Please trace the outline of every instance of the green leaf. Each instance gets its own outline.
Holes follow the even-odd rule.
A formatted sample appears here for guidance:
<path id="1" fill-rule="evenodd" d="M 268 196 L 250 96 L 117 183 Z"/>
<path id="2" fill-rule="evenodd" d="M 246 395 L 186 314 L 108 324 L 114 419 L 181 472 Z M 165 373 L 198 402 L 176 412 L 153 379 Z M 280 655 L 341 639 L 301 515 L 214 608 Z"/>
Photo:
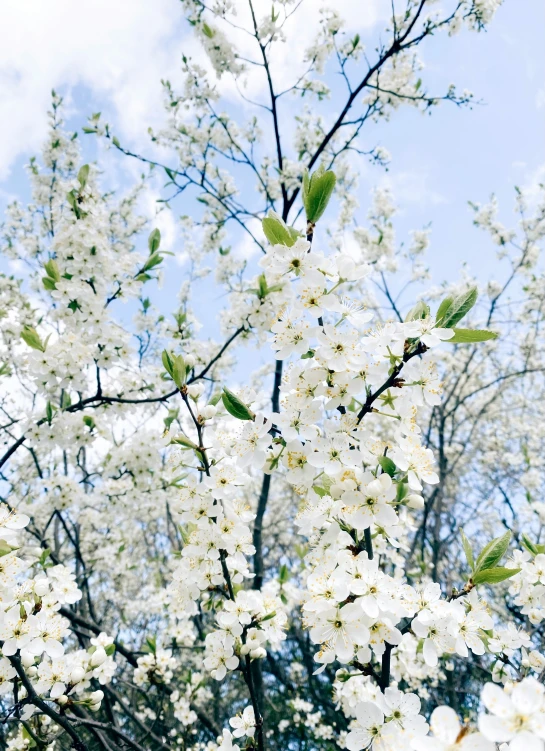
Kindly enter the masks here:
<path id="1" fill-rule="evenodd" d="M 492 340 L 497 338 L 497 334 L 488 330 L 477 330 L 453 328 L 454 336 L 446 341 L 450 343 L 471 343 Z"/>
<path id="2" fill-rule="evenodd" d="M 225 408 L 229 414 L 238 419 L 243 420 L 253 420 L 255 416 L 253 412 L 234 394 L 226 388 L 224 386 L 222 396 L 222 401 Z"/>
<path id="3" fill-rule="evenodd" d="M 293 246 L 299 235 L 294 229 L 288 227 L 278 214 L 271 210 L 268 214 L 262 221 L 262 225 L 263 231 L 268 241 L 273 245 L 284 245 L 288 247 Z"/>
<path id="4" fill-rule="evenodd" d="M 116 645 L 112 643 L 105 646 L 104 648 L 107 655 L 107 656 L 111 656 L 115 653 L 116 649 Z"/>
<path id="5" fill-rule="evenodd" d="M 509 531 L 500 537 L 496 538 L 487 544 L 483 549 L 476 560 L 474 569 L 475 573 L 493 568 L 494 568 L 507 551 L 511 537 L 511 532 Z"/>
<path id="6" fill-rule="evenodd" d="M 215 32 L 206 23 L 203 23 L 202 28 L 203 32 L 208 38 L 212 39 L 214 36 Z"/>
<path id="7" fill-rule="evenodd" d="M 48 276 L 46 277 L 42 277 L 42 282 L 45 289 L 50 291 L 56 289 L 56 284 L 55 280 Z"/>
<path id="8" fill-rule="evenodd" d="M 96 425 L 95 421 L 93 417 L 89 415 L 84 415 L 83 420 L 84 424 L 92 431 Z"/>
<path id="9" fill-rule="evenodd" d="M 453 328 L 459 321 L 463 319 L 476 303 L 478 296 L 478 292 L 476 287 L 472 287 L 466 292 L 454 298 L 443 318 L 442 323 L 442 327 L 449 328 Z"/>
<path id="10" fill-rule="evenodd" d="M 165 369 L 180 390 L 180 388 L 185 385 L 187 373 L 187 367 L 184 359 L 182 355 L 174 355 L 163 349 L 162 356 L 162 362 Z"/>
<path id="11" fill-rule="evenodd" d="M 82 213 L 78 203 L 78 197 L 75 191 L 71 190 L 66 196 L 67 200 L 71 207 L 77 219 L 81 219 Z"/>
<path id="12" fill-rule="evenodd" d="M 141 270 L 142 272 L 146 272 L 158 265 L 162 262 L 163 256 L 159 253 L 152 253 L 148 258 Z"/>
<path id="13" fill-rule="evenodd" d="M 157 645 L 155 636 L 150 636 L 152 637 L 146 637 L 146 645 L 148 649 L 152 654 L 156 654 Z"/>
<path id="14" fill-rule="evenodd" d="M 280 566 L 278 578 L 280 584 L 282 585 L 286 583 L 289 579 L 290 577 L 290 572 L 286 564 L 283 564 Z"/>
<path id="15" fill-rule="evenodd" d="M 322 216 L 326 209 L 336 184 L 336 175 L 331 171 L 325 171 L 321 166 L 310 178 L 307 173 L 303 177 L 303 188 L 302 195 L 303 203 L 305 208 L 307 221 L 315 224 Z"/>
<path id="16" fill-rule="evenodd" d="M 418 320 L 428 318 L 430 315 L 430 310 L 429 305 L 422 301 L 419 301 L 409 312 L 404 320 L 407 321 Z"/>
<path id="17" fill-rule="evenodd" d="M 10 554 L 11 553 L 18 548 L 13 548 L 9 543 L 3 540 L 0 540 L 0 558 Z"/>
<path id="18" fill-rule="evenodd" d="M 467 563 L 471 570 L 473 570 L 475 565 L 474 560 L 472 549 L 470 543 L 463 530 L 464 529 L 460 529 L 461 538 Z"/>
<path id="19" fill-rule="evenodd" d="M 81 167 L 78 173 L 77 178 L 80 184 L 82 189 L 85 188 L 88 179 L 90 168 L 87 164 Z"/>
<path id="20" fill-rule="evenodd" d="M 43 265 L 48 277 L 50 277 L 53 281 L 58 282 L 61 280 L 61 276 L 59 268 L 57 263 L 55 259 L 51 259 Z"/>
<path id="21" fill-rule="evenodd" d="M 533 555 L 537 555 L 539 551 L 538 547 L 531 541 L 527 535 L 523 533 L 522 536 L 522 543 L 525 548 Z"/>
<path id="22" fill-rule="evenodd" d="M 38 334 L 34 328 L 25 325 L 21 333 L 21 337 L 25 342 L 29 346 L 34 349 L 44 352 L 46 348 L 44 342 L 43 344 Z"/>
<path id="23" fill-rule="evenodd" d="M 221 392 L 216 392 L 218 393 L 213 394 L 209 401 L 209 405 L 216 406 L 219 402 L 221 400 L 222 396 Z"/>
<path id="24" fill-rule="evenodd" d="M 182 446 L 186 449 L 198 449 L 198 447 L 195 443 L 188 439 L 183 435 L 179 434 L 174 437 L 171 441 L 171 445 L 178 445 Z"/>
<path id="25" fill-rule="evenodd" d="M 389 457 L 385 456 L 381 456 L 378 458 L 378 462 L 382 468 L 385 473 L 392 477 L 394 476 L 397 469 L 396 465 Z"/>
<path id="26" fill-rule="evenodd" d="M 400 502 L 405 498 L 408 494 L 409 487 L 407 483 L 402 482 L 398 482 L 396 490 L 396 500 Z"/>
<path id="27" fill-rule="evenodd" d="M 450 297 L 446 297 L 440 304 L 436 314 L 436 322 L 438 326 L 442 324 L 443 319 L 452 305 L 454 298 Z"/>
<path id="28" fill-rule="evenodd" d="M 491 584 L 501 582 L 519 573 L 521 569 L 516 569 L 501 567 L 493 567 L 476 573 L 472 578 L 474 585 L 486 583 Z"/>
<path id="29" fill-rule="evenodd" d="M 54 414 L 54 409 L 49 400 L 46 405 L 46 416 L 47 422 L 51 425 Z"/>
<path id="30" fill-rule="evenodd" d="M 154 254 L 160 247 L 161 235 L 159 229 L 155 228 L 150 234 L 148 240 L 148 245 L 150 252 L 150 254 Z"/>
<path id="31" fill-rule="evenodd" d="M 167 350 L 163 350 L 162 355 L 162 362 L 165 369 L 172 378 L 173 375 L 173 364 L 171 355 L 169 354 Z"/>
<path id="32" fill-rule="evenodd" d="M 173 379 L 178 388 L 182 388 L 186 382 L 187 371 L 187 367 L 184 359 L 182 355 L 178 355 L 173 357 Z"/>

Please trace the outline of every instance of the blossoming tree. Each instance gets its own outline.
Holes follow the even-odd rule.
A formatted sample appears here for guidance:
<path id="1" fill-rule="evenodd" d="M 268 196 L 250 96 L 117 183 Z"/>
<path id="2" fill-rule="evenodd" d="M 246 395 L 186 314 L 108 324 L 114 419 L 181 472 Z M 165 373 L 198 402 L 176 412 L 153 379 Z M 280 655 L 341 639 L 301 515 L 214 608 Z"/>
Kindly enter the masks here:
<path id="1" fill-rule="evenodd" d="M 286 90 L 277 89 L 275 67 L 300 4 L 284 0 L 262 17 L 252 3 L 183 1 L 187 18 L 208 56 L 211 72 L 184 56 L 184 91 L 164 82 L 167 116 L 147 155 L 133 153 L 96 114 L 84 130 L 121 155 L 149 166 L 149 173 L 123 198 L 102 190 L 100 168 L 82 162 L 76 137 L 64 131 L 61 98 L 53 94 L 49 137 L 40 160 L 31 161 L 32 204 L 10 204 L 2 229 L 2 251 L 16 265 L 18 277 L 1 275 L 0 358 L 2 429 L 0 533 L 0 701 L 5 749 L 179 749 L 183 751 L 257 749 L 443 750 L 543 750 L 545 739 L 545 657 L 540 651 L 545 610 L 545 546 L 540 539 L 545 510 L 539 494 L 544 472 L 543 368 L 544 278 L 538 250 L 545 231 L 545 202 L 517 190 L 518 229 L 512 231 L 498 222 L 496 202 L 473 206 L 475 223 L 497 244 L 508 273 L 481 289 L 473 278 L 429 289 L 422 257 L 428 243 L 427 230 L 414 231 L 408 252 L 396 242 L 393 197 L 377 190 L 365 226 L 355 219 L 358 202 L 354 154 L 385 164 L 386 149 L 365 147 L 365 125 L 388 118 L 403 104 L 427 111 L 442 101 L 468 105 L 470 92 L 428 92 L 417 53 L 431 35 L 481 30 L 491 21 L 499 0 L 397 3 L 377 49 L 365 52 L 359 35 L 348 36 L 336 11 L 323 11 L 316 43 L 304 53 L 305 69 Z M 152 301 L 168 261 L 159 230 L 142 215 L 142 194 L 158 174 L 166 175 L 162 211 L 193 195 L 199 210 L 181 221 L 190 268 L 175 305 Z M 213 338 L 200 337 L 198 307 L 190 293 L 211 259 L 227 301 Z M 256 114 L 241 123 L 220 109 L 225 79 Z M 328 98 L 331 65 L 340 73 L 345 99 L 322 117 L 319 103 Z M 242 378 L 235 362 L 249 363 L 255 348 L 270 352 L 269 364 Z M 262 76 L 267 99 L 253 103 L 241 90 L 249 74 Z M 229 250 L 233 238 L 245 237 L 258 251 L 258 263 Z M 347 231 L 356 242 L 345 249 Z"/>

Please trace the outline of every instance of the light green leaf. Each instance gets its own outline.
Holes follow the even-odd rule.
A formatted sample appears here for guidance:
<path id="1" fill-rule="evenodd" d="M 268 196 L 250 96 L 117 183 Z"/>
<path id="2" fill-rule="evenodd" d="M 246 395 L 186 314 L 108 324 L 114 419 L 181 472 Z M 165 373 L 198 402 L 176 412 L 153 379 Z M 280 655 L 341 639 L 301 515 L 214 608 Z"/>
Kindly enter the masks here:
<path id="1" fill-rule="evenodd" d="M 42 282 L 45 289 L 51 291 L 56 289 L 56 284 L 55 280 L 48 276 L 46 277 L 42 277 Z"/>
<path id="2" fill-rule="evenodd" d="M 423 319 L 427 318 L 430 314 L 430 310 L 429 305 L 422 301 L 419 301 L 409 312 L 406 317 L 404 321 L 409 321 Z"/>
<path id="3" fill-rule="evenodd" d="M 487 544 L 483 549 L 476 560 L 474 569 L 475 573 L 489 569 L 494 568 L 507 551 L 511 537 L 511 532 L 509 531 L 500 537 L 496 538 Z"/>
<path id="4" fill-rule="evenodd" d="M 34 349 L 44 352 L 46 348 L 44 343 L 41 340 L 37 332 L 34 328 L 25 325 L 21 333 L 21 337 L 25 342 L 29 346 Z"/>
<path id="5" fill-rule="evenodd" d="M 81 167 L 78 173 L 77 178 L 80 184 L 82 189 L 84 188 L 87 182 L 89 174 L 90 168 L 87 164 Z"/>
<path id="6" fill-rule="evenodd" d="M 443 319 L 447 313 L 451 306 L 453 302 L 453 297 L 447 297 L 440 304 L 436 314 L 436 322 L 438 326 L 442 324 Z"/>
<path id="7" fill-rule="evenodd" d="M 326 209 L 336 184 L 336 175 L 331 171 L 324 171 L 322 166 L 314 173 L 310 177 L 307 175 L 303 177 L 303 192 L 302 196 L 306 214 L 307 221 L 315 224 L 322 216 Z"/>
<path id="8" fill-rule="evenodd" d="M 163 258 L 161 254 L 156 252 L 150 255 L 142 268 L 142 272 L 146 272 L 158 265 L 162 262 Z"/>
<path id="9" fill-rule="evenodd" d="M 253 412 L 234 394 L 226 388 L 224 386 L 222 396 L 222 401 L 225 408 L 229 414 L 238 419 L 243 420 L 253 420 L 255 416 Z"/>
<path id="10" fill-rule="evenodd" d="M 453 328 L 459 321 L 463 319 L 476 303 L 478 296 L 478 292 L 476 287 L 472 287 L 466 292 L 454 298 L 446 313 L 444 314 L 442 322 L 442 327 L 449 328 Z"/>
<path id="11" fill-rule="evenodd" d="M 48 277 L 52 278 L 56 282 L 60 281 L 61 277 L 60 271 L 57 263 L 55 259 L 51 259 L 43 265 Z"/>
<path id="12" fill-rule="evenodd" d="M 174 355 L 164 350 L 162 353 L 162 362 L 165 369 L 179 389 L 186 384 L 187 369 L 183 355 Z"/>
<path id="13" fill-rule="evenodd" d="M 501 582 L 515 575 L 520 572 L 520 569 L 515 568 L 493 567 L 476 573 L 472 578 L 474 585 L 486 583 L 491 584 Z"/>
<path id="14" fill-rule="evenodd" d="M 187 371 L 187 367 L 184 359 L 182 355 L 177 355 L 173 357 L 173 379 L 178 388 L 182 388 L 186 384 Z"/>
<path id="15" fill-rule="evenodd" d="M 522 536 L 522 543 L 525 548 L 533 555 L 537 555 L 539 551 L 538 547 L 531 541 L 527 535 L 523 533 Z"/>
<path id="16" fill-rule="evenodd" d="M 12 553 L 14 549 L 18 549 L 17 548 L 13 548 L 9 543 L 3 540 L 0 540 L 0 557 L 3 557 Z"/>
<path id="17" fill-rule="evenodd" d="M 287 226 L 278 214 L 271 210 L 268 214 L 262 221 L 262 225 L 263 231 L 268 241 L 273 245 L 284 245 L 288 247 L 293 246 L 299 235 L 296 230 Z"/>
<path id="18" fill-rule="evenodd" d="M 199 448 L 195 443 L 188 439 L 184 435 L 178 434 L 169 442 L 173 445 L 177 445 L 182 446 L 186 449 L 197 449 Z"/>
<path id="19" fill-rule="evenodd" d="M 213 29 L 205 23 L 203 23 L 202 28 L 203 32 L 207 37 L 211 39 L 213 38 L 215 33 Z"/>
<path id="20" fill-rule="evenodd" d="M 453 328 L 454 336 L 446 341 L 453 344 L 462 343 L 471 343 L 492 340 L 497 338 L 497 334 L 488 330 L 477 330 Z"/>
<path id="21" fill-rule="evenodd" d="M 148 245 L 150 254 L 154 254 L 158 250 L 160 246 L 161 236 L 159 229 L 155 228 L 150 234 L 148 240 Z"/>
<path id="22" fill-rule="evenodd" d="M 169 374 L 172 378 L 173 372 L 173 367 L 172 358 L 170 354 L 169 354 L 167 350 L 163 350 L 162 355 L 162 362 L 165 369 Z"/>
<path id="23" fill-rule="evenodd" d="M 468 539 L 464 533 L 463 529 L 460 529 L 460 532 L 467 563 L 471 570 L 475 569 L 474 568 L 474 559 L 472 549 Z"/>

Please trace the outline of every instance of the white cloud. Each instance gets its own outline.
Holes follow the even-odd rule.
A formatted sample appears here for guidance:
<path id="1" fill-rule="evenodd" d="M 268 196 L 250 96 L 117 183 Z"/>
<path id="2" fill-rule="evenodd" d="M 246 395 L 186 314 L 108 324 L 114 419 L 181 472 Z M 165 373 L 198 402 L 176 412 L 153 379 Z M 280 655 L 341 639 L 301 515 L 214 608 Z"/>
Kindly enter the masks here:
<path id="1" fill-rule="evenodd" d="M 79 86 L 89 91 L 114 127 L 116 133 L 133 143 L 147 140 L 147 127 L 161 124 L 163 117 L 161 78 L 168 78 L 175 84 L 180 75 L 181 50 L 202 60 L 203 52 L 184 26 L 183 9 L 179 0 L 87 0 L 81 3 L 70 0 L 4 0 L 0 5 L 0 25 L 4 30 L 0 53 L 0 98 L 4 114 L 0 122 L 0 179 L 6 178 L 10 167 L 19 155 L 38 151 L 46 131 L 46 116 L 52 87 L 65 94 Z M 277 89 L 290 85 L 303 64 L 303 52 L 315 35 L 319 20 L 319 9 L 326 0 L 306 0 L 286 25 L 287 43 L 280 46 L 274 63 Z M 346 30 L 364 30 L 377 23 L 384 0 L 367 0 L 364 7 L 353 0 L 336 0 L 335 7 L 346 20 Z M 246 90 L 253 96 L 260 96 L 265 85 L 262 69 L 251 69 Z M 242 44 L 242 52 L 254 55 L 255 41 L 248 35 L 231 30 L 232 41 Z M 258 20 L 270 13 L 270 0 L 254 0 Z M 246 24 L 248 3 L 239 0 L 238 21 Z M 233 84 L 225 77 L 227 93 L 236 94 Z M 83 122 L 90 111 L 77 112 Z"/>
<path id="2" fill-rule="evenodd" d="M 173 76 L 179 69 L 181 31 L 183 20 L 179 0 L 89 0 L 77 4 L 70 0 L 54 0 L 48 3 L 41 0 L 4 0 L 0 5 L 0 25 L 4 30 L 0 47 L 0 98 L 4 115 L 0 122 L 0 176 L 5 177 L 16 156 L 39 148 L 46 129 L 46 111 L 49 105 L 51 88 L 66 90 L 79 85 L 85 86 L 105 104 L 103 109 L 111 112 L 124 135 L 134 138 L 157 119 L 162 110 L 161 77 Z M 81 113 L 83 119 L 90 112 Z"/>

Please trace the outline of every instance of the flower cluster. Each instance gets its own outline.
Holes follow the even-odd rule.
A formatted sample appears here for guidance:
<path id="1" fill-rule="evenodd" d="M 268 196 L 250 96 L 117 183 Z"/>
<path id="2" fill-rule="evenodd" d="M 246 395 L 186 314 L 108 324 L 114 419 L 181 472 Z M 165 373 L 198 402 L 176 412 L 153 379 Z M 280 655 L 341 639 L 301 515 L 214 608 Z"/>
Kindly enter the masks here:
<path id="1" fill-rule="evenodd" d="M 90 648 L 66 651 L 65 643 L 70 634 L 69 621 L 59 613 L 62 607 L 78 602 L 83 595 L 76 585 L 74 576 L 63 564 L 47 565 L 47 551 L 36 559 L 25 560 L 17 556 L 17 531 L 29 525 L 29 517 L 24 514 L 11 510 L 4 504 L 0 509 L 0 538 L 9 550 L 0 557 L 0 569 L 2 573 L 2 596 L 0 602 L 0 637 L 2 656 L 0 662 L 1 689 L 4 694 L 9 689 L 9 682 L 17 677 L 23 668 L 30 681 L 24 704 L 24 716 L 29 717 L 37 710 L 33 702 L 33 696 L 46 697 L 55 701 L 59 707 L 75 703 L 84 705 L 96 712 L 100 707 L 104 692 L 92 689 L 93 680 L 103 685 L 110 682 L 115 670 L 113 640 L 104 633 L 91 639 Z"/>

